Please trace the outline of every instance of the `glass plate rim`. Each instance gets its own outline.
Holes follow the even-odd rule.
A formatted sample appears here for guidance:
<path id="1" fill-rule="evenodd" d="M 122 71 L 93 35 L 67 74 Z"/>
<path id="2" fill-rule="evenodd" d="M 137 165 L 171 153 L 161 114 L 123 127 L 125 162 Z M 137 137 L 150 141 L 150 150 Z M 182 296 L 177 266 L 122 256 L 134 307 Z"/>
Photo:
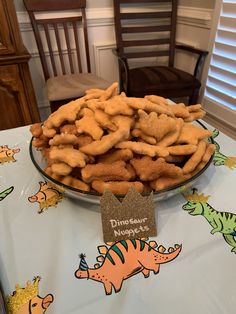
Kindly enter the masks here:
<path id="1" fill-rule="evenodd" d="M 96 196 L 101 198 L 102 194 L 95 191 L 87 191 L 81 190 L 65 184 L 51 177 L 43 171 L 43 170 L 38 164 L 35 160 L 33 154 L 33 148 L 36 150 L 36 148 L 34 148 L 32 144 L 34 137 L 32 136 L 29 146 L 29 151 L 31 160 L 38 171 L 45 177 L 50 181 L 51 181 L 55 184 L 71 191 L 83 194 L 89 196 Z M 156 196 L 173 191 L 193 181 L 199 177 L 210 165 L 213 159 L 214 155 L 213 153 L 211 157 L 205 166 L 197 173 L 192 177 L 182 182 L 175 185 L 158 191 L 154 191 L 145 193 L 139 193 L 143 196 L 149 196 L 151 192 L 152 194 L 153 192 L 153 196 Z M 197 120 L 195 120 L 197 123 L 201 125 L 204 129 L 208 130 L 208 129 L 201 121 Z M 118 198 L 123 198 L 126 196 L 123 194 L 116 194 L 117 199 Z M 213 137 L 207 137 L 211 140 L 211 144 L 215 144 Z"/>

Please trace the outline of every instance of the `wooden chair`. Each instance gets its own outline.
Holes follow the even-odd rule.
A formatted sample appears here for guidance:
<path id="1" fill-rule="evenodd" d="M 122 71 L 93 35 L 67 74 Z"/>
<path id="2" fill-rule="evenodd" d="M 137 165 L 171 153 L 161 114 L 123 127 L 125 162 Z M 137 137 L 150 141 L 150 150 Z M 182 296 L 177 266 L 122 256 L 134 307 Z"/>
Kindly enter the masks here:
<path id="1" fill-rule="evenodd" d="M 188 97 L 190 105 L 197 103 L 201 84 L 200 79 L 203 64 L 208 52 L 181 45 L 175 44 L 176 31 L 177 9 L 177 0 L 113 0 L 114 6 L 115 29 L 116 37 L 118 62 L 119 62 L 120 90 L 126 92 L 127 96 L 142 97 L 149 94 L 156 94 L 170 99 L 182 97 Z M 193 75 L 179 69 L 174 66 L 175 52 L 176 49 L 181 49 L 189 53 L 193 53 L 198 55 L 198 57 Z M 134 67 L 130 66 L 135 60 L 143 63 L 141 67 Z M 148 65 L 143 64 L 148 58 L 152 58 Z"/>
<path id="2" fill-rule="evenodd" d="M 30 18 L 39 52 L 40 58 L 42 64 L 43 72 L 46 83 L 47 94 L 52 113 L 60 106 L 76 98 L 83 96 L 86 90 L 92 88 L 107 88 L 111 83 L 91 73 L 87 26 L 86 17 L 86 0 L 23 0 L 25 6 Z M 42 13 L 51 13 L 48 18 L 42 17 Z"/>

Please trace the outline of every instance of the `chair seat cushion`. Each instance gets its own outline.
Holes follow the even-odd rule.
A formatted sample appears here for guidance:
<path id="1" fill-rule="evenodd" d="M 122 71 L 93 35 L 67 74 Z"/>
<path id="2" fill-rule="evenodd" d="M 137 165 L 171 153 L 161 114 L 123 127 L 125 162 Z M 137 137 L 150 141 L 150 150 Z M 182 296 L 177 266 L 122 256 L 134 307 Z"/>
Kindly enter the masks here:
<path id="1" fill-rule="evenodd" d="M 102 89 L 106 89 L 111 83 L 97 76 L 90 73 L 81 73 L 77 74 L 63 75 L 49 78 L 46 83 L 48 100 L 51 101 L 55 101 L 59 100 L 68 99 L 78 98 L 84 95 L 86 90 L 95 88 Z"/>
<path id="2" fill-rule="evenodd" d="M 193 87 L 198 88 L 202 85 L 193 75 L 179 69 L 174 68 L 165 66 L 154 66 L 152 67 L 144 67 L 131 69 L 129 75 L 130 90 L 130 94 L 139 95 L 141 91 L 145 91 L 144 95 L 145 94 L 151 94 L 154 92 L 160 92 L 160 94 L 167 94 L 168 97 L 168 92 L 172 94 L 178 90 L 185 90 L 189 89 L 190 93 Z"/>

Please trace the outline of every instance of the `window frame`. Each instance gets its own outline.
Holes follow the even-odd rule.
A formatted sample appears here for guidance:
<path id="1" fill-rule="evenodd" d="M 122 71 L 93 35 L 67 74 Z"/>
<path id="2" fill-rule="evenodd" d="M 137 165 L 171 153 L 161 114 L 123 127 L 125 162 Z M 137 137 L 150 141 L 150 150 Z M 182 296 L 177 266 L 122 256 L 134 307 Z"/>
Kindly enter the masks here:
<path id="1" fill-rule="evenodd" d="M 219 19 L 220 17 L 223 0 L 216 0 L 215 3 L 214 13 L 211 28 L 208 47 L 209 55 L 206 61 L 204 70 L 202 78 L 202 86 L 203 86 L 200 97 L 201 102 L 203 106 L 207 113 L 206 117 L 204 120 L 209 123 L 216 127 L 223 132 L 236 139 L 236 112 L 226 107 L 222 106 L 216 102 L 205 97 L 206 86 L 208 75 L 212 54 L 214 48 L 215 40 L 217 32 Z"/>

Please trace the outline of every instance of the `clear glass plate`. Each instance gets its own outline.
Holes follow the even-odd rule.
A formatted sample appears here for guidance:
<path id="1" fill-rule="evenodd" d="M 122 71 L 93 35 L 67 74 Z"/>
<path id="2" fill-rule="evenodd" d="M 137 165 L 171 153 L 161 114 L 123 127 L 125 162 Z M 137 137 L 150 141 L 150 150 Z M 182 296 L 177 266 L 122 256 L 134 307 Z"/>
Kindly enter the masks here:
<path id="1" fill-rule="evenodd" d="M 42 155 L 41 151 L 36 149 L 32 144 L 33 137 L 30 142 L 29 150 L 31 159 L 33 163 L 36 168 L 44 178 L 45 180 L 57 185 L 62 189 L 67 196 L 71 197 L 88 202 L 96 204 L 100 203 L 101 194 L 94 191 L 88 192 L 66 185 L 56 180 L 45 173 L 43 169 L 46 167 L 46 159 Z M 201 176 L 204 173 L 211 163 L 214 155 L 214 153 L 208 162 L 203 169 L 199 171 L 199 172 L 189 179 L 183 182 L 169 188 L 164 189 L 159 191 L 153 191 L 153 199 L 155 202 L 167 199 L 192 187 Z M 201 121 L 195 121 L 195 123 L 205 129 L 207 129 Z M 116 195 L 121 200 L 125 195 Z M 214 140 L 210 136 L 210 142 L 214 144 Z M 145 196 L 149 194 L 141 194 Z"/>

